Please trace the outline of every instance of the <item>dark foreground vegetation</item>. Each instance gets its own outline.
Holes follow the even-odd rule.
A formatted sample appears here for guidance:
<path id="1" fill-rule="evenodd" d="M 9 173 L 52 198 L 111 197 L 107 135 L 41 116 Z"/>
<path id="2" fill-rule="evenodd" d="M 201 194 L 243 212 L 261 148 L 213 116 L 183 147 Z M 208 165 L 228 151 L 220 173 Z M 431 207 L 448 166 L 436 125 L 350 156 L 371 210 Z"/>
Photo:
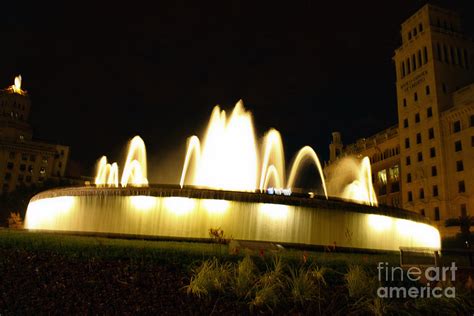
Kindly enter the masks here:
<path id="1" fill-rule="evenodd" d="M 376 291 L 378 286 L 376 266 L 378 262 L 388 262 L 392 265 L 398 265 L 397 254 L 348 254 L 333 252 L 314 252 L 299 250 L 285 250 L 275 253 L 268 251 L 235 255 L 229 255 L 227 245 L 183 242 L 132 240 L 39 233 L 2 229 L 0 233 L 0 315 L 39 314 L 162 314 L 271 314 L 377 315 L 388 314 L 472 314 L 474 310 L 474 296 L 465 281 L 456 284 L 456 298 L 404 300 L 377 299 Z"/>

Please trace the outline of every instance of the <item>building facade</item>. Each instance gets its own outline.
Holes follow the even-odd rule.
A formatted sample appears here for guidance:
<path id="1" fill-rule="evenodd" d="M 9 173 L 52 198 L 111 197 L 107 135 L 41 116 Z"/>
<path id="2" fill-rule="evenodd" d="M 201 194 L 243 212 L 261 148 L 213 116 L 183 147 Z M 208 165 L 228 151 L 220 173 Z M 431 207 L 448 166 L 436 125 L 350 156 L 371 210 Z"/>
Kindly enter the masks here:
<path id="1" fill-rule="evenodd" d="M 69 155 L 69 147 L 56 144 L 51 144 L 34 140 L 31 126 L 28 121 L 31 105 L 30 99 L 28 93 L 21 89 L 21 77 L 16 77 L 15 84 L 5 89 L 0 91 L 0 187 L 2 193 L 10 192 L 23 185 L 28 186 L 32 184 L 40 184 L 49 179 L 58 179 L 64 177 Z"/>
<path id="2" fill-rule="evenodd" d="M 374 186 L 380 202 L 401 207 L 425 215 L 437 223 L 441 232 L 446 235 L 452 234 L 457 228 L 446 229 L 443 224 L 446 219 L 474 213 L 474 42 L 463 34 L 460 17 L 455 13 L 432 5 L 425 5 L 401 25 L 402 45 L 395 50 L 393 59 L 395 64 L 398 114 L 398 126 L 390 128 L 374 136 L 344 147 L 339 137 L 333 138 L 331 147 L 330 163 L 342 155 L 353 154 L 371 157 Z M 399 191 L 395 200 L 392 195 L 390 172 L 396 165 L 398 169 Z M 398 148 L 392 156 L 383 153 L 391 148 Z M 387 134 L 385 138 L 379 136 Z"/>

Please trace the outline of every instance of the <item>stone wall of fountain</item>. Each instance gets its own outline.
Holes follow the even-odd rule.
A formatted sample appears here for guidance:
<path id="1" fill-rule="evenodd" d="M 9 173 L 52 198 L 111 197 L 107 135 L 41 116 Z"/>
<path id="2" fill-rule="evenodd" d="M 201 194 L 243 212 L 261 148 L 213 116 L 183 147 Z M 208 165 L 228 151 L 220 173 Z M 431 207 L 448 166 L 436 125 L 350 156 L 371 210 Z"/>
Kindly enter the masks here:
<path id="1" fill-rule="evenodd" d="M 289 244 L 326 245 L 367 249 L 388 250 L 397 250 L 401 247 L 427 247 L 440 248 L 440 241 L 438 231 L 427 223 L 423 217 L 403 210 L 378 208 L 336 200 L 291 197 L 241 192 L 195 189 L 163 188 L 103 188 L 86 187 L 52 190 L 41 193 L 33 198 L 29 205 L 25 225 L 30 229 L 82 232 L 93 232 L 187 238 L 209 238 L 209 228 L 222 228 L 227 236 L 231 236 L 236 239 L 279 242 Z"/>

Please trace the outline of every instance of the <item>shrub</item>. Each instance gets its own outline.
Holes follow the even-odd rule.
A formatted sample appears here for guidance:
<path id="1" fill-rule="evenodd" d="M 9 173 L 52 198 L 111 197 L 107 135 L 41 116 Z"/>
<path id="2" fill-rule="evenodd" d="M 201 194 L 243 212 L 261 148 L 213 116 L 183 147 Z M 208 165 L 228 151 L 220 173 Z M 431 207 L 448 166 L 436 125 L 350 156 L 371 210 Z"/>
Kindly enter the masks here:
<path id="1" fill-rule="evenodd" d="M 267 267 L 267 272 L 260 276 L 257 281 L 254 288 L 255 293 L 254 297 L 250 303 L 250 308 L 253 309 L 255 307 L 261 308 L 263 307 L 268 308 L 271 312 L 278 305 L 281 295 L 280 295 L 284 287 L 284 266 L 279 256 L 274 256 L 272 263 L 272 267 Z"/>
<path id="2" fill-rule="evenodd" d="M 346 284 L 350 297 L 358 299 L 366 297 L 373 297 L 376 293 L 377 283 L 378 281 L 373 277 L 368 274 L 361 266 L 357 265 L 349 266 L 349 270 L 345 276 Z"/>
<path id="3" fill-rule="evenodd" d="M 303 268 L 298 269 L 300 270 L 290 269 L 290 274 L 287 278 L 288 286 L 290 293 L 290 297 L 294 303 L 302 305 L 306 303 L 315 299 L 317 292 L 317 287 L 312 276 L 312 272 Z"/>
<path id="4" fill-rule="evenodd" d="M 241 298 L 249 296 L 254 285 L 256 280 L 256 273 L 255 275 L 256 267 L 248 254 L 242 261 L 240 261 L 234 273 L 234 276 L 232 284 L 232 289 L 236 296 Z"/>
<path id="5" fill-rule="evenodd" d="M 219 227 L 217 228 L 210 228 L 209 231 L 209 235 L 214 242 L 218 244 L 227 244 L 229 243 L 229 239 L 226 239 L 224 235 L 224 231 Z"/>
<path id="6" fill-rule="evenodd" d="M 191 278 L 190 283 L 186 288 L 188 294 L 192 294 L 200 298 L 208 295 L 214 291 L 218 291 L 222 292 L 225 288 L 228 283 L 230 278 L 231 264 L 229 263 L 224 264 L 220 264 L 216 258 L 204 261 L 198 268 L 193 270 L 193 275 Z"/>

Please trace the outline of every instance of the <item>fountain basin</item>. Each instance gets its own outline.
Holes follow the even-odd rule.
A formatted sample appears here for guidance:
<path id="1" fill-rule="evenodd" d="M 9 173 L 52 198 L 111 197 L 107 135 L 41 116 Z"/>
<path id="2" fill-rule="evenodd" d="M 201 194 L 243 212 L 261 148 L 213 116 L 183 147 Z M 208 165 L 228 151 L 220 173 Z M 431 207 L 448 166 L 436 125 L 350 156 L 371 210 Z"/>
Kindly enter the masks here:
<path id="1" fill-rule="evenodd" d="M 175 186 L 153 186 L 147 187 L 108 188 L 96 187 L 80 187 L 57 189 L 42 192 L 33 197 L 29 203 L 25 219 L 25 228 L 32 230 L 43 230 L 153 236 L 192 239 L 209 238 L 209 229 L 221 227 L 227 237 L 243 240 L 268 241 L 287 244 L 320 245 L 335 245 L 339 247 L 379 250 L 397 250 L 401 247 L 423 247 L 440 249 L 440 236 L 438 230 L 430 224 L 426 218 L 418 214 L 395 208 L 383 206 L 375 207 L 334 199 L 270 195 L 262 193 L 227 191 L 186 187 L 182 189 Z"/>

